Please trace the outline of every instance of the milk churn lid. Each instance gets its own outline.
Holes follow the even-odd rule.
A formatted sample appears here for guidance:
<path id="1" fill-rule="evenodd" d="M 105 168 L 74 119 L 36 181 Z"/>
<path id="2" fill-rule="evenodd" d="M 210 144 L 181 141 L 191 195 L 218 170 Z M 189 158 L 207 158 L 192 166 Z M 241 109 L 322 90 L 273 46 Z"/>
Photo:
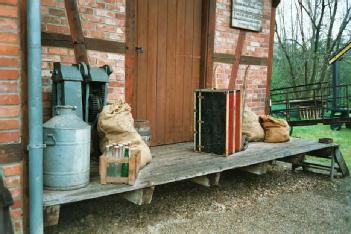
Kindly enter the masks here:
<path id="1" fill-rule="evenodd" d="M 63 106 L 59 105 L 60 106 L 55 106 L 55 113 L 58 114 L 46 122 L 44 123 L 43 127 L 46 128 L 67 129 L 81 129 L 90 128 L 90 125 L 85 122 L 75 114 L 75 111 L 76 107 L 67 105 Z"/>

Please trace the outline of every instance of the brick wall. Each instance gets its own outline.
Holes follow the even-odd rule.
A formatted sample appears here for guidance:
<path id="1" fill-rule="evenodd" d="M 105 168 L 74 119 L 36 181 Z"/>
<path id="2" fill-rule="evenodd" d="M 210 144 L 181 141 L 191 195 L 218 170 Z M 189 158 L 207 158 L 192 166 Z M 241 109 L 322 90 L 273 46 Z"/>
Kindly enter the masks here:
<path id="1" fill-rule="evenodd" d="M 216 20 L 215 43 L 215 53 L 221 53 L 234 55 L 239 34 L 239 30 L 230 27 L 231 13 L 231 0 L 217 0 L 216 9 Z M 265 101 L 266 97 L 267 66 L 260 66 L 250 65 L 247 77 L 247 93 L 246 106 L 252 110 L 259 114 L 264 114 Z M 246 32 L 246 36 L 243 47 L 242 55 L 263 58 L 268 58 L 270 27 L 271 5 L 271 0 L 264 0 L 264 13 L 263 30 L 260 32 Z M 215 82 L 217 88 L 228 88 L 232 64 L 218 63 L 217 62 L 213 65 Z M 237 80 L 237 88 L 241 88 L 243 79 L 247 65 L 240 65 L 239 68 Z"/>
<path id="2" fill-rule="evenodd" d="M 0 147 L 5 144 L 21 143 L 21 138 L 21 78 L 20 21 L 20 12 L 18 0 L 0 0 Z M 23 233 L 23 210 L 22 161 L 13 161 L 10 163 L 0 163 L 0 171 L 4 176 L 5 185 L 9 188 L 14 200 L 14 204 L 10 208 L 15 233 Z"/>
<path id="3" fill-rule="evenodd" d="M 0 144 L 18 142 L 20 141 L 20 111 L 20 64 L 20 52 L 19 29 L 19 10 L 17 4 L 17 0 L 0 0 Z"/>
<path id="4" fill-rule="evenodd" d="M 125 42 L 125 0 L 81 0 L 78 2 L 84 37 L 86 37 L 102 39 L 121 42 Z M 76 62 L 73 49 L 60 48 L 54 47 L 42 47 L 42 63 L 44 120 L 49 119 L 51 114 L 51 87 L 52 83 L 50 78 L 51 76 L 50 72 L 53 68 L 53 62 L 61 62 L 69 64 Z M 109 53 L 88 50 L 89 63 L 94 66 L 96 65 L 101 66 L 107 64 L 111 65 L 114 71 L 110 76 L 109 91 L 109 100 L 112 101 L 120 98 L 124 98 L 124 90 L 125 78 L 124 66 L 125 56 L 121 54 Z M 42 23 L 42 31 L 69 34 L 70 32 L 63 0 L 43 0 L 41 9 Z"/>
<path id="5" fill-rule="evenodd" d="M 22 220 L 23 212 L 23 195 L 22 180 L 23 176 L 22 175 L 23 167 L 22 162 L 13 162 L 15 163 L 0 164 L 0 174 L 3 174 L 4 185 L 8 188 L 13 198 L 14 202 L 10 209 L 10 212 L 12 220 L 15 233 L 23 233 L 23 218 Z"/>

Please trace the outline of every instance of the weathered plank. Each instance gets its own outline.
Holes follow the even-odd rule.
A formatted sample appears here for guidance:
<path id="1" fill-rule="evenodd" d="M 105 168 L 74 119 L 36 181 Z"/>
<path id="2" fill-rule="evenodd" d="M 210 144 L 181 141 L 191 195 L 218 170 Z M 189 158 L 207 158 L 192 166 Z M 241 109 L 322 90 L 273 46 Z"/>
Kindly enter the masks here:
<path id="1" fill-rule="evenodd" d="M 251 143 L 246 151 L 240 152 L 228 157 L 210 154 L 193 152 L 192 147 L 192 143 L 184 143 L 162 146 L 152 147 L 153 161 L 140 172 L 134 186 L 122 185 L 103 185 L 99 184 L 97 178 L 93 178 L 91 183 L 86 187 L 81 189 L 70 191 L 44 191 L 44 205 L 47 206 L 67 203 L 104 196 L 132 191 L 144 188 L 192 178 L 220 172 L 227 170 L 248 166 L 273 160 L 307 153 L 312 151 L 337 147 L 337 144 L 323 144 L 313 141 L 297 139 L 293 139 L 289 142 L 273 144 L 265 143 Z"/>

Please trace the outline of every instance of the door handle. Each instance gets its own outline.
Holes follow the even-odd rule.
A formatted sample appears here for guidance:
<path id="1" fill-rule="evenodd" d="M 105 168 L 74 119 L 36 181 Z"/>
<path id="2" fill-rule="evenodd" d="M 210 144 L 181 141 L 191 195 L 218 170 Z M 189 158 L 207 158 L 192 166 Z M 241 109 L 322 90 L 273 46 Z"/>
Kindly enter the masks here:
<path id="1" fill-rule="evenodd" d="M 144 53 L 144 48 L 142 47 L 135 47 L 135 51 L 138 53 Z"/>

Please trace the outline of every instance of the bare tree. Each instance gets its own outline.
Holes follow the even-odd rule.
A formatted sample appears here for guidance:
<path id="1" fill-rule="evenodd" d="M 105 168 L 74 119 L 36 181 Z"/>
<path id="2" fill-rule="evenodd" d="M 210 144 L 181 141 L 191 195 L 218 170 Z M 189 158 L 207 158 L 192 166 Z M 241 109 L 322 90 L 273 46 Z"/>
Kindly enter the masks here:
<path id="1" fill-rule="evenodd" d="M 281 64 L 280 69 L 283 69 L 288 82 L 294 86 L 300 84 L 308 84 L 327 81 L 330 76 L 327 60 L 333 52 L 337 50 L 346 42 L 350 39 L 351 4 L 351 0 L 296 0 L 294 1 L 283 1 L 278 12 L 276 32 L 276 36 L 278 47 L 281 52 Z"/>

